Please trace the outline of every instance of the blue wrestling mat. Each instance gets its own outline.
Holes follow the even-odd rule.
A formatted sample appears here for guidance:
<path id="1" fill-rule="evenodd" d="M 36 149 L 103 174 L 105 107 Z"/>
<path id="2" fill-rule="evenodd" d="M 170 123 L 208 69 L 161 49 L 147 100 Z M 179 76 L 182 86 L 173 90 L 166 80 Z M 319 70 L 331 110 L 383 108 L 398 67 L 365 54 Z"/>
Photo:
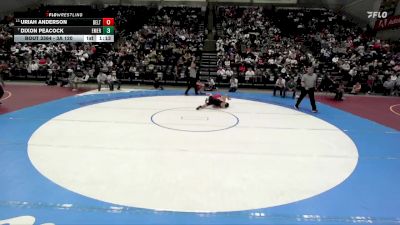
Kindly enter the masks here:
<path id="1" fill-rule="evenodd" d="M 356 145 L 358 152 L 357 166 L 348 178 L 336 186 L 320 194 L 292 203 L 265 208 L 228 212 L 183 212 L 156 210 L 132 207 L 105 202 L 73 192 L 53 182 L 41 174 L 33 165 L 28 155 L 28 142 L 34 132 L 49 120 L 66 112 L 83 107 L 116 100 L 157 96 L 182 96 L 182 91 L 135 91 L 123 93 L 84 95 L 65 98 L 6 114 L 0 116 L 0 181 L 0 224 L 19 224 L 11 221 L 13 217 L 28 216 L 35 219 L 34 224 L 112 224 L 168 224 L 172 225 L 187 224 L 222 224 L 226 225 L 249 224 L 400 224 L 400 182 L 399 178 L 400 164 L 400 132 L 368 120 L 323 104 L 318 104 L 319 114 L 312 114 L 307 99 L 304 99 L 302 112 L 306 113 L 332 124 L 345 133 Z M 267 94 L 245 93 L 235 93 L 230 96 L 235 99 L 249 100 L 281 106 L 293 109 L 293 99 L 274 97 Z M 194 102 L 193 109 L 198 105 Z"/>

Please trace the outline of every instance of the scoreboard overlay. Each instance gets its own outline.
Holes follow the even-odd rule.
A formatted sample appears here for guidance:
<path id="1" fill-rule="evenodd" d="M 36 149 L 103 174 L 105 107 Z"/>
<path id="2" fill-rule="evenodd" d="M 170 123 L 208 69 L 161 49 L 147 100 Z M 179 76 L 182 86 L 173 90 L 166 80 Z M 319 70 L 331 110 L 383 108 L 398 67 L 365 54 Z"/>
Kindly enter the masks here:
<path id="1" fill-rule="evenodd" d="M 14 29 L 14 42 L 114 42 L 114 18 L 107 17 L 85 18 L 77 18 L 74 16 L 83 16 L 83 13 L 49 13 L 47 12 L 44 18 L 37 17 L 39 18 L 16 17 Z M 50 18 L 50 17 L 55 16 L 57 17 Z"/>

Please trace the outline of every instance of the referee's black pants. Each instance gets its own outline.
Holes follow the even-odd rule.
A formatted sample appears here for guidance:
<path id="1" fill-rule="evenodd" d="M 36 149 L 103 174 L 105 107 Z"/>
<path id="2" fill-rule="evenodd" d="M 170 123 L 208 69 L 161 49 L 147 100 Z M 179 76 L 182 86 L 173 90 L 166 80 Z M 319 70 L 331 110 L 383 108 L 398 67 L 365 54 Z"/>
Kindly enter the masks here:
<path id="1" fill-rule="evenodd" d="M 185 95 L 187 95 L 189 90 L 192 88 L 194 88 L 196 96 L 197 94 L 198 96 L 198 91 L 196 87 L 197 79 L 195 78 L 191 78 L 193 77 L 189 78 L 188 86 L 185 92 Z"/>
<path id="2" fill-rule="evenodd" d="M 314 94 L 315 90 L 315 88 L 311 88 L 307 90 L 305 88 L 301 88 L 301 92 L 300 96 L 297 101 L 296 106 L 296 107 L 300 107 L 299 106 L 304 97 L 308 94 L 310 99 L 311 107 L 312 105 L 312 110 L 317 110 L 315 100 Z"/>

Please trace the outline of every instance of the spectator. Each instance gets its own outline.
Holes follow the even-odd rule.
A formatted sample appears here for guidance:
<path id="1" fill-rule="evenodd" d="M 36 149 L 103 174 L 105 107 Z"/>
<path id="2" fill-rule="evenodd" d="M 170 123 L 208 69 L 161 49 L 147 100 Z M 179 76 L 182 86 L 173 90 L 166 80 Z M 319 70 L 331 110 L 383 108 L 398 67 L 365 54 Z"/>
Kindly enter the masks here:
<path id="1" fill-rule="evenodd" d="M 245 80 L 246 82 L 254 79 L 255 73 L 252 68 L 248 68 L 248 69 L 245 74 Z"/>
<path id="2" fill-rule="evenodd" d="M 285 97 L 286 91 L 285 79 L 281 78 L 283 77 L 281 75 L 277 80 L 275 84 L 273 92 L 273 96 L 276 96 L 276 90 L 278 89 L 280 91 L 280 95 L 281 97 Z"/>
<path id="3" fill-rule="evenodd" d="M 395 94 L 399 96 L 400 96 L 400 75 L 397 75 L 397 77 L 394 89 L 395 90 Z"/>
<path id="4" fill-rule="evenodd" d="M 395 83 L 395 81 L 393 81 L 389 78 L 387 78 L 385 82 L 383 84 L 384 89 L 384 93 L 383 93 L 385 96 L 388 95 L 390 96 L 392 93 Z"/>
<path id="5" fill-rule="evenodd" d="M 114 85 L 117 84 L 118 86 L 117 85 L 117 90 L 120 90 L 121 85 L 121 81 L 117 78 L 117 74 L 115 70 L 113 70 L 109 76 L 107 78 L 108 83 L 110 87 L 110 91 L 114 91 Z"/>
<path id="6" fill-rule="evenodd" d="M 227 68 L 227 71 L 226 69 L 225 73 L 228 79 L 229 78 L 230 79 L 233 75 L 234 74 L 231 68 Z"/>
<path id="7" fill-rule="evenodd" d="M 221 67 L 217 70 L 217 74 L 220 78 L 221 79 L 226 79 L 226 72 L 223 67 Z"/>
<path id="8" fill-rule="evenodd" d="M 160 77 L 156 76 L 154 80 L 154 81 L 153 85 L 155 89 L 157 89 L 164 90 L 164 89 L 161 85 L 160 81 Z"/>
<path id="9" fill-rule="evenodd" d="M 334 100 L 338 101 L 342 101 L 343 100 L 344 90 L 345 92 L 345 87 L 343 83 L 343 81 L 340 81 L 338 84 L 338 86 L 335 92 L 335 95 Z"/>
<path id="10" fill-rule="evenodd" d="M 362 87 L 360 83 L 358 81 L 355 85 L 354 83 L 351 93 L 352 94 L 356 95 L 360 93 Z"/>
<path id="11" fill-rule="evenodd" d="M 293 92 L 292 97 L 294 99 L 296 95 L 296 86 L 297 86 L 296 82 L 295 82 L 293 77 L 290 77 L 289 81 L 286 84 L 286 88 L 285 92 L 289 91 Z M 286 97 L 286 92 L 285 95 Z"/>
<path id="12" fill-rule="evenodd" d="M 205 91 L 212 91 L 217 90 L 215 83 L 212 77 L 209 77 L 205 87 Z"/>
<path id="13" fill-rule="evenodd" d="M 97 79 L 98 87 L 98 91 L 101 91 L 101 85 L 104 84 L 108 85 L 110 88 L 111 89 L 108 79 L 108 76 L 102 71 L 98 74 Z"/>
<path id="14" fill-rule="evenodd" d="M 71 89 L 72 87 L 72 91 L 77 91 L 77 81 L 76 83 L 77 78 L 75 73 L 71 68 L 67 70 L 68 76 L 68 84 L 69 82 Z"/>
<path id="15" fill-rule="evenodd" d="M 230 85 L 229 92 L 236 92 L 238 88 L 238 79 L 236 77 L 232 76 L 230 80 Z"/>

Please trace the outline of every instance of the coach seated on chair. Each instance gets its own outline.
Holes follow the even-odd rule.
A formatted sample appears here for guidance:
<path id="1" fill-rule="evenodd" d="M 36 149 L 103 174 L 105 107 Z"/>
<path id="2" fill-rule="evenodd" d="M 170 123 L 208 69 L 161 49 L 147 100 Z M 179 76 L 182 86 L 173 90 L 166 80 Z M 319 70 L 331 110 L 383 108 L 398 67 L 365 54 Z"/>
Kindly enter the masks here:
<path id="1" fill-rule="evenodd" d="M 103 71 L 105 70 L 103 70 L 98 74 L 97 79 L 98 87 L 98 91 L 101 91 L 101 85 L 104 84 L 108 85 L 110 88 L 109 80 L 108 82 L 108 77 Z"/>
<path id="2" fill-rule="evenodd" d="M 333 81 L 329 75 L 325 75 L 320 84 L 318 87 L 318 90 L 324 92 L 335 92 L 336 90 L 335 86 L 335 82 Z"/>
<path id="3" fill-rule="evenodd" d="M 113 91 L 114 89 L 114 85 L 117 84 L 117 90 L 120 90 L 121 86 L 121 82 L 117 77 L 117 75 L 116 70 L 114 70 L 110 73 L 112 74 L 108 76 L 107 79 L 110 87 L 110 91 Z"/>
<path id="4" fill-rule="evenodd" d="M 286 88 L 284 92 L 284 97 L 286 96 L 286 92 L 289 91 L 293 92 L 292 98 L 294 99 L 296 94 L 296 86 L 297 86 L 296 82 L 295 82 L 293 77 L 290 77 L 289 81 L 286 84 Z"/>
<path id="5" fill-rule="evenodd" d="M 81 84 L 87 83 L 90 77 L 90 76 L 87 71 L 82 71 L 77 74 L 77 76 L 75 76 L 74 85 L 75 85 L 75 89 L 78 89 L 78 85 Z"/>
<path id="6" fill-rule="evenodd" d="M 277 95 L 276 94 L 276 93 L 277 88 L 280 92 L 280 96 L 282 97 L 285 97 L 286 86 L 285 82 L 286 84 L 285 78 L 284 80 L 282 76 L 280 76 L 276 81 L 273 92 L 273 96 Z"/>
<path id="7" fill-rule="evenodd" d="M 360 93 L 362 87 L 360 83 L 359 82 L 355 82 L 357 83 L 353 85 L 351 93 L 352 94 L 356 95 Z"/>
<path id="8" fill-rule="evenodd" d="M 342 80 L 341 80 L 337 83 L 337 87 L 336 87 L 334 100 L 339 101 L 343 101 L 343 97 L 345 90 L 345 86 Z"/>

